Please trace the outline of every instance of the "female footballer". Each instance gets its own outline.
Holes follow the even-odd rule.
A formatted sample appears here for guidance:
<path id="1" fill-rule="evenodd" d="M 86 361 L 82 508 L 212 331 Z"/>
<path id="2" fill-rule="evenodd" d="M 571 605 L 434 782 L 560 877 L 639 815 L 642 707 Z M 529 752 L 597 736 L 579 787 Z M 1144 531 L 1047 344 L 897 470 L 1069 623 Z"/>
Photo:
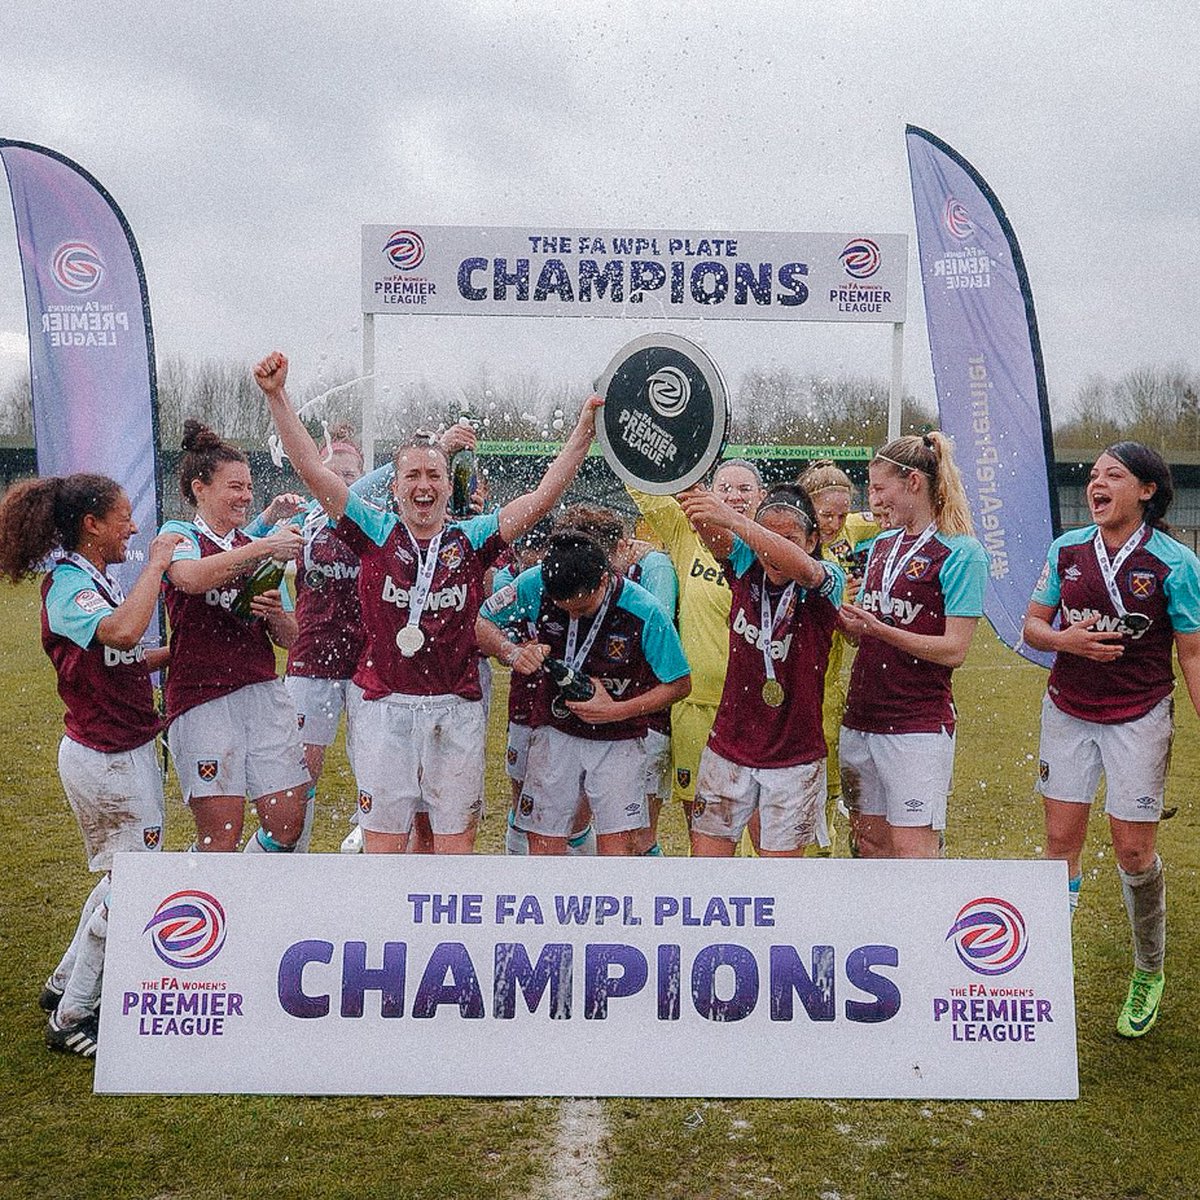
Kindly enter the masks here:
<path id="1" fill-rule="evenodd" d="M 701 757 L 691 829 L 693 856 L 732 856 L 745 828 L 756 814 L 759 819 L 758 852 L 764 857 L 798 857 L 810 844 L 829 845 L 825 811 L 827 753 L 821 719 L 825 675 L 845 577 L 837 564 L 822 560 L 815 513 L 807 493 L 792 484 L 770 488 L 753 519 L 729 507 L 708 491 L 692 490 L 679 496 L 684 513 L 722 566 L 732 594 L 727 675 L 712 732 Z"/>
<path id="2" fill-rule="evenodd" d="M 1163 991 L 1166 913 L 1163 865 L 1155 849 L 1173 733 L 1173 647 L 1194 707 L 1200 710 L 1200 564 L 1194 554 L 1167 534 L 1165 516 L 1174 495 L 1169 468 L 1158 453 L 1136 442 L 1122 442 L 1108 448 L 1093 465 L 1085 494 L 1093 523 L 1055 539 L 1027 612 L 1023 635 L 1031 647 L 1056 653 L 1042 707 L 1039 782 L 1044 804 L 1048 857 L 1067 861 L 1071 910 L 1078 904 L 1082 854 L 1091 804 L 1102 772 L 1107 786 L 1105 803 L 1124 900 L 1132 931 L 1134 971 L 1116 1029 L 1124 1037 L 1141 1037 L 1155 1024 Z"/>
<path id="3" fill-rule="evenodd" d="M 296 622 L 276 588 L 253 599 L 248 618 L 233 612 L 233 604 L 252 570 L 270 558 L 286 562 L 301 548 L 302 534 L 294 526 L 280 526 L 259 540 L 242 533 L 253 499 L 247 456 L 198 421 L 186 421 L 180 470 L 180 494 L 196 510 L 192 521 L 167 521 L 162 531 L 182 535 L 163 585 L 171 627 L 171 665 L 165 689 L 170 747 L 183 794 L 196 824 L 195 850 L 233 851 L 241 837 L 246 797 L 254 802 L 261 824 L 246 848 L 277 852 L 293 850 L 302 830 L 309 781 L 298 732 L 295 708 L 277 674 L 272 642 L 287 648 L 296 636 Z"/>
<path id="4" fill-rule="evenodd" d="M 856 602 L 840 609 L 840 624 L 850 640 L 858 644 L 840 736 L 841 791 L 851 814 L 852 835 L 862 857 L 937 857 L 945 819 L 953 765 L 956 720 L 951 687 L 952 670 L 963 663 L 981 612 L 988 565 L 983 547 L 973 536 L 969 507 L 948 437 L 937 431 L 890 441 L 868 467 L 871 510 L 888 510 L 890 528 L 875 538 Z"/>
<path id="5" fill-rule="evenodd" d="M 109 874 L 115 852 L 157 850 L 161 844 L 164 820 L 163 791 L 154 743 L 162 725 L 154 704 L 149 672 L 163 664 L 165 650 L 144 650 L 140 643 L 153 616 L 160 584 L 180 537 L 166 533 L 151 540 L 145 566 L 127 597 L 107 569 L 124 562 L 128 540 L 137 530 L 127 496 L 116 482 L 102 475 L 78 474 L 17 483 L 0 502 L 0 574 L 15 583 L 36 573 L 52 552 L 56 558 L 42 583 L 42 644 L 56 671 L 59 694 L 65 705 L 65 734 L 59 746 L 58 767 L 63 786 L 82 833 L 90 870 L 102 875 L 85 902 L 73 940 L 43 989 L 39 1004 L 49 1015 L 45 1041 L 51 1048 L 91 1058 L 97 1049 L 97 1010 L 106 941 Z"/>
<path id="6" fill-rule="evenodd" d="M 474 621 L 485 595 L 485 575 L 503 548 L 548 513 L 574 476 L 592 441 L 599 396 L 586 400 L 574 431 L 536 489 L 496 511 L 451 524 L 446 519 L 451 490 L 446 453 L 436 440 L 415 441 L 397 450 L 392 490 L 400 515 L 370 508 L 326 465 L 290 404 L 285 389 L 288 363 L 277 351 L 260 361 L 254 372 L 290 460 L 325 511 L 338 522 L 338 534 L 360 557 L 359 593 L 367 642 L 354 677 L 366 701 L 356 707 L 352 750 L 359 791 L 360 820 L 366 852 L 404 853 L 418 806 L 428 808 L 436 853 L 473 852 L 477 823 L 482 810 L 485 728 Z"/>

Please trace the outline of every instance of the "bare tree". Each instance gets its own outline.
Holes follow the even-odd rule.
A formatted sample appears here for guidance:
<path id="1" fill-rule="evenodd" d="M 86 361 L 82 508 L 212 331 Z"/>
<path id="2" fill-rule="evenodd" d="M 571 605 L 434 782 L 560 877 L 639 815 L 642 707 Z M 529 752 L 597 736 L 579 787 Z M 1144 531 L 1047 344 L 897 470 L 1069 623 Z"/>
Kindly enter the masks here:
<path id="1" fill-rule="evenodd" d="M 34 440 L 31 384 L 28 369 L 0 391 L 0 434 L 20 444 L 32 445 Z"/>

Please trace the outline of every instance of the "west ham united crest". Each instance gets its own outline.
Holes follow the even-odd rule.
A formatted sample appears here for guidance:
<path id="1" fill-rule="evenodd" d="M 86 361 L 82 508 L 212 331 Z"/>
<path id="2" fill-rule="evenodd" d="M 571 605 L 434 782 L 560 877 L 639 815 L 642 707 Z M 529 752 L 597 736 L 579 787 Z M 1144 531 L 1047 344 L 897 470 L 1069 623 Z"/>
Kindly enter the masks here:
<path id="1" fill-rule="evenodd" d="M 199 760 L 197 763 L 197 773 L 200 779 L 205 782 L 211 782 L 216 779 L 218 772 L 218 760 Z"/>
<path id="2" fill-rule="evenodd" d="M 162 826 L 153 826 L 151 827 L 144 827 L 143 834 L 144 844 L 148 850 L 155 850 L 159 845 L 161 840 Z"/>
<path id="3" fill-rule="evenodd" d="M 718 367 L 699 346 L 674 334 L 654 334 L 636 338 L 616 354 L 595 387 L 606 400 L 596 434 L 610 467 L 625 482 L 642 491 L 654 494 L 675 494 L 701 480 L 719 456 L 726 440 L 729 414 L 727 389 Z"/>

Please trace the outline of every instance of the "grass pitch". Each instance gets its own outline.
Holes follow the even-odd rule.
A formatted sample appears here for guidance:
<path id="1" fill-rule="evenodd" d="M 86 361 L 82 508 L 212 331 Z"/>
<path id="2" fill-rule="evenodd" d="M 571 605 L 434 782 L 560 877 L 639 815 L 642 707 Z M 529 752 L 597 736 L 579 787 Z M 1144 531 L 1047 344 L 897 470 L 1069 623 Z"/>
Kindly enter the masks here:
<path id="1" fill-rule="evenodd" d="M 45 1050 L 36 994 L 71 933 L 91 881 L 54 766 L 62 721 L 51 668 L 38 647 L 36 587 L 0 592 L 1 711 L 8 745 L 0 773 L 0 1189 L 2 1197 L 193 1200 L 249 1196 L 365 1198 L 535 1197 L 546 1195 L 558 1101 L 436 1098 L 94 1097 L 89 1064 Z M 612 1197 L 677 1197 L 683 1200 L 797 1196 L 837 1200 L 943 1197 L 955 1200 L 1190 1200 L 1200 1193 L 1200 1156 L 1194 1131 L 1200 1100 L 1198 921 L 1200 917 L 1200 817 L 1193 802 L 1200 773 L 1200 727 L 1181 689 L 1170 795 L 1180 812 L 1161 826 L 1160 845 L 1167 871 L 1170 921 L 1166 994 L 1158 1027 L 1136 1044 L 1119 1040 L 1112 1029 L 1130 968 L 1128 932 L 1104 819 L 1094 813 L 1086 855 L 1083 902 L 1074 926 L 1081 1099 L 1075 1103 L 604 1100 L 606 1184 Z M 960 857 L 1028 857 L 1040 855 L 1042 819 L 1032 792 L 1043 672 L 1019 660 L 982 628 L 967 664 L 955 677 L 961 719 L 947 852 Z M 340 745 L 332 751 L 320 792 L 313 850 L 336 852 L 357 795 Z M 486 853 L 500 850 L 506 799 L 499 704 L 493 712 L 488 816 L 479 844 Z M 192 835 L 171 776 L 166 849 L 183 849 Z M 683 853 L 686 841 L 678 812 L 664 813 L 663 840 L 668 853 Z"/>

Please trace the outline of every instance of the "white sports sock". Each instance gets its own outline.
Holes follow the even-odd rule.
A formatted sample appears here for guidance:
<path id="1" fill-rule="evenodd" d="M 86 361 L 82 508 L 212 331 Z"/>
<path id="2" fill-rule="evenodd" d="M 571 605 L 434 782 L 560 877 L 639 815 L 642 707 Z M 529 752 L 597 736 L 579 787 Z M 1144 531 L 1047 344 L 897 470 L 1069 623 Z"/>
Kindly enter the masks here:
<path id="1" fill-rule="evenodd" d="M 94 1014 L 100 999 L 107 930 L 107 896 L 93 910 L 79 943 L 76 958 L 55 1016 L 60 1027 L 74 1025 Z"/>
<path id="2" fill-rule="evenodd" d="M 109 879 L 106 873 L 98 881 L 84 902 L 74 936 L 58 965 L 46 983 L 59 993 L 64 991 L 74 965 L 79 946 L 91 916 L 96 907 L 106 897 L 109 887 Z"/>
<path id="3" fill-rule="evenodd" d="M 1132 931 L 1135 968 L 1154 974 L 1162 970 L 1165 957 L 1166 914 L 1165 881 L 1161 858 L 1156 855 L 1154 862 L 1145 872 L 1135 875 L 1128 874 L 1118 866 L 1124 900 Z"/>

